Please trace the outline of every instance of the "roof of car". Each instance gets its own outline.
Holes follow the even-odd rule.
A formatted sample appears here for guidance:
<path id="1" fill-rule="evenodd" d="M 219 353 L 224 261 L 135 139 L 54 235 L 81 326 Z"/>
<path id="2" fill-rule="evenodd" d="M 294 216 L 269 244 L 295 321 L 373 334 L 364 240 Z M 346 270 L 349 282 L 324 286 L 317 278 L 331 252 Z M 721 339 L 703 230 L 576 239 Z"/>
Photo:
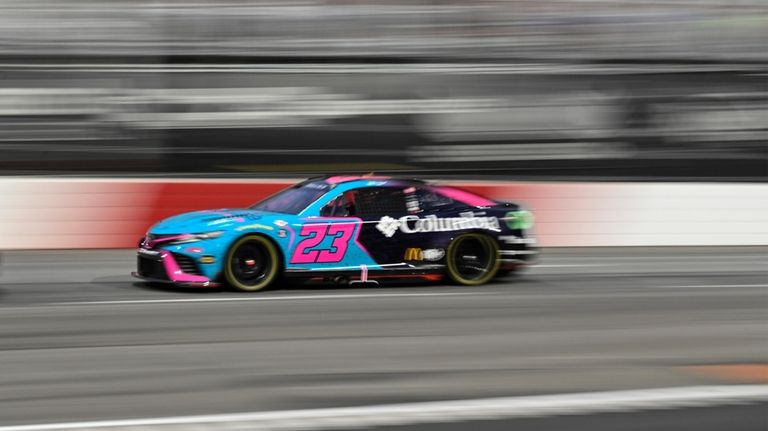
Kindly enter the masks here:
<path id="1" fill-rule="evenodd" d="M 403 183 L 424 184 L 425 182 L 421 180 L 404 178 L 396 178 L 388 176 L 382 176 L 370 174 L 365 175 L 332 175 L 310 179 L 307 181 L 323 181 L 329 184 L 338 185 L 338 184 L 361 181 L 381 181 L 387 183 L 392 182 Z"/>

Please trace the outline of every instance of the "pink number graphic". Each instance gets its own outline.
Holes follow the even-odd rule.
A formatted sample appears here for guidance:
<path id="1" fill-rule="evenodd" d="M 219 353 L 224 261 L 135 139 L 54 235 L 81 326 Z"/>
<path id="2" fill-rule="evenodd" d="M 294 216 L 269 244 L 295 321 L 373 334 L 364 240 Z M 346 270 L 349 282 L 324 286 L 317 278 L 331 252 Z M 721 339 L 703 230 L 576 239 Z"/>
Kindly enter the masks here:
<path id="1" fill-rule="evenodd" d="M 292 263 L 306 264 L 307 263 L 333 263 L 340 262 L 346 254 L 349 242 L 353 237 L 355 230 L 355 223 L 340 223 L 336 224 L 307 224 L 303 226 L 299 235 L 308 237 L 298 243 L 290 261 Z M 330 249 L 312 250 L 312 248 L 317 246 L 325 239 L 327 235 L 334 237 L 330 245 Z"/>
<path id="2" fill-rule="evenodd" d="M 291 263 L 314 263 L 320 251 L 316 250 L 305 251 L 321 243 L 325 236 L 327 225 L 321 224 L 307 224 L 302 227 L 300 234 L 302 236 L 309 236 L 297 244 L 295 251 L 291 259 Z"/>
<path id="3" fill-rule="evenodd" d="M 324 263 L 333 263 L 340 262 L 346 254 L 349 242 L 354 233 L 355 225 L 351 223 L 339 223 L 330 226 L 327 232 L 330 235 L 334 235 L 341 234 L 333 239 L 330 250 L 320 250 L 317 262 Z"/>

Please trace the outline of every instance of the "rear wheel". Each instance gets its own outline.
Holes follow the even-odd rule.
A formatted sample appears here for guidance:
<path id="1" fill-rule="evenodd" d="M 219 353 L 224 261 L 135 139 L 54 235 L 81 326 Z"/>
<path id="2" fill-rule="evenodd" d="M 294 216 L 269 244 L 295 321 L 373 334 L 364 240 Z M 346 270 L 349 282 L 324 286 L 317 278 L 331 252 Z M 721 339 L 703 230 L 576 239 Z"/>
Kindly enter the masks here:
<path id="1" fill-rule="evenodd" d="M 447 267 L 449 276 L 455 283 L 466 285 L 479 285 L 487 282 L 493 278 L 498 271 L 501 262 L 499 258 L 499 247 L 495 240 L 486 235 L 473 233 L 461 235 L 454 239 L 449 246 L 447 252 Z"/>
<path id="2" fill-rule="evenodd" d="M 250 235 L 241 238 L 233 244 L 227 253 L 224 270 L 225 280 L 233 287 L 245 291 L 256 291 L 263 290 L 270 286 L 277 278 L 280 268 L 279 253 L 275 245 L 268 239 L 262 236 Z"/>

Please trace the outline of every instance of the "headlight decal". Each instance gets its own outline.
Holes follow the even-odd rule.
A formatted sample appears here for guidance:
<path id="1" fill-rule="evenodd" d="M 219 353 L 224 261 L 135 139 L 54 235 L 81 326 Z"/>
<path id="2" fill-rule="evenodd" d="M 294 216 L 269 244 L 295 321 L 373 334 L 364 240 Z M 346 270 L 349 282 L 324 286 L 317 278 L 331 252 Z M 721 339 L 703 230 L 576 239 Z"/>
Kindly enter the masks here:
<path id="1" fill-rule="evenodd" d="M 533 227 L 534 223 L 534 216 L 530 211 L 524 210 L 515 211 L 509 212 L 505 215 L 504 219 L 508 228 L 514 230 L 527 230 Z"/>

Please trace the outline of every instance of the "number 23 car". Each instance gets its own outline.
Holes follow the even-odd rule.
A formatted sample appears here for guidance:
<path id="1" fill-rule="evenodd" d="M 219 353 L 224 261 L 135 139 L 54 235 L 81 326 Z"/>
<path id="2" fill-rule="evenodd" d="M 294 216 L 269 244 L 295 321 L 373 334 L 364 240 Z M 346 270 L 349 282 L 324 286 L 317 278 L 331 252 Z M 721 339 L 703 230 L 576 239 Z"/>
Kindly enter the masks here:
<path id="1" fill-rule="evenodd" d="M 244 291 L 257 291 L 278 285 L 278 280 L 285 278 L 317 279 L 345 283 L 375 283 L 389 279 L 417 279 L 438 280 L 446 277 L 454 283 L 465 285 L 482 285 L 500 274 L 511 272 L 531 261 L 537 253 L 531 233 L 533 219 L 531 214 L 514 203 L 498 202 L 462 189 L 413 180 L 368 176 L 331 176 L 310 179 L 290 187 L 247 208 L 197 211 L 170 217 L 152 226 L 139 244 L 136 277 L 149 282 L 171 283 L 180 286 L 211 287 L 225 285 Z"/>

